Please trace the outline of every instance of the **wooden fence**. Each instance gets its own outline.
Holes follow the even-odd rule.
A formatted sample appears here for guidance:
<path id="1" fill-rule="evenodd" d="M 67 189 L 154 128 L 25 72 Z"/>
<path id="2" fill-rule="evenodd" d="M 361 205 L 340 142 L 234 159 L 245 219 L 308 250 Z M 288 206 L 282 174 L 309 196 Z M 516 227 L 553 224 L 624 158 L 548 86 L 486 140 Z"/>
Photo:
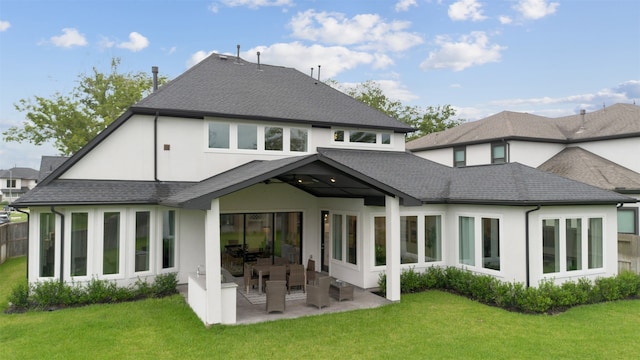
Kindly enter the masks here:
<path id="1" fill-rule="evenodd" d="M 631 234 L 618 234 L 618 271 L 627 270 L 637 273 L 640 273 L 640 236 Z"/>
<path id="2" fill-rule="evenodd" d="M 28 241 L 28 222 L 20 222 L 18 223 L 9 223 L 0 225 L 0 264 L 4 263 L 8 257 L 9 258 L 27 255 Z"/>

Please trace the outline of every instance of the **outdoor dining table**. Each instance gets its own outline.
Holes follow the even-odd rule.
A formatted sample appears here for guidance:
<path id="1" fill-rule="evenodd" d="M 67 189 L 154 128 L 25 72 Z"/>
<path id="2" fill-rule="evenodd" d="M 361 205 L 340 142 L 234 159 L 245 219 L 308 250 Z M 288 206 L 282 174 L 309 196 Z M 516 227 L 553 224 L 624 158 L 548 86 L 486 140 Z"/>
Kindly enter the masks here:
<path id="1" fill-rule="evenodd" d="M 275 265 L 253 265 L 252 268 L 254 273 L 258 275 L 258 293 L 261 294 L 262 290 L 263 276 L 268 276 L 270 273 L 270 268 Z M 289 266 L 286 266 L 286 270 L 288 274 L 289 271 Z"/>

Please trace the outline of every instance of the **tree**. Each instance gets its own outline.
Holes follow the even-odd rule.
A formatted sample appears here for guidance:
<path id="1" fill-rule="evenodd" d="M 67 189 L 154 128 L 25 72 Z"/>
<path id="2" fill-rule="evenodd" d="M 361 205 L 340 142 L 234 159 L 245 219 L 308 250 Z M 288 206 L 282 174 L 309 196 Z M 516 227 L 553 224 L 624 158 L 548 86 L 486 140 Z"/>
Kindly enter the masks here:
<path id="1" fill-rule="evenodd" d="M 370 80 L 351 87 L 344 87 L 335 81 L 329 81 L 330 85 L 338 88 L 342 88 L 344 92 L 358 100 L 400 121 L 417 129 L 416 131 L 408 134 L 405 140 L 409 141 L 423 136 L 430 133 L 441 131 L 459 125 L 465 121 L 462 119 L 453 119 L 456 113 L 455 109 L 451 105 L 437 106 L 429 106 L 425 109 L 415 106 L 409 106 L 403 105 L 400 101 L 391 99 L 384 94 L 379 84 Z"/>
<path id="2" fill-rule="evenodd" d="M 3 132 L 4 140 L 11 142 L 29 142 L 35 145 L 40 145 L 45 142 L 53 140 L 55 148 L 63 155 L 71 155 L 80 149 L 125 111 L 129 107 L 150 93 L 153 89 L 153 77 L 143 72 L 122 74 L 118 72 L 119 58 L 113 58 L 111 62 L 111 72 L 107 74 L 100 73 L 94 66 L 92 74 L 82 74 L 78 76 L 78 84 L 67 96 L 57 92 L 50 98 L 36 96 L 32 98 L 19 100 L 14 106 L 19 112 L 26 112 L 26 120 L 21 127 L 14 126 Z M 166 77 L 159 77 L 158 84 L 166 83 Z"/>

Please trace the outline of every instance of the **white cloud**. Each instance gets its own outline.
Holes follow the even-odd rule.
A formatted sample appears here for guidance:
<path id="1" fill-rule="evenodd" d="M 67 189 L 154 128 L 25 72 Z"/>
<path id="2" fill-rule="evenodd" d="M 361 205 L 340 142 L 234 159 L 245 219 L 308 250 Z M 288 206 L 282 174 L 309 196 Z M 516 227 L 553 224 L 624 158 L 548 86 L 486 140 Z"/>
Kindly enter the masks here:
<path id="1" fill-rule="evenodd" d="M 437 36 L 436 42 L 440 47 L 438 51 L 430 52 L 429 56 L 420 66 L 422 70 L 437 69 L 450 69 L 454 71 L 460 71 L 472 66 L 484 64 L 490 62 L 498 62 L 501 57 L 501 52 L 507 48 L 496 44 L 490 44 L 488 36 L 483 31 L 477 31 L 461 37 L 458 41 L 451 41 L 447 36 Z"/>
<path id="2" fill-rule="evenodd" d="M 513 20 L 508 16 L 499 16 L 499 20 L 501 24 L 511 24 Z"/>
<path id="3" fill-rule="evenodd" d="M 400 0 L 396 3 L 395 7 L 395 11 L 398 12 L 404 11 L 408 11 L 410 7 L 414 6 L 418 6 L 415 0 Z"/>
<path id="4" fill-rule="evenodd" d="M 546 16 L 554 13 L 559 5 L 559 3 L 555 2 L 548 3 L 547 0 L 520 0 L 513 8 L 520 13 L 524 18 L 536 20 L 542 18 Z"/>
<path id="5" fill-rule="evenodd" d="M 122 48 L 127 49 L 133 52 L 137 52 L 149 46 L 149 41 L 146 37 L 137 32 L 131 32 L 129 35 L 129 42 L 122 42 L 117 45 L 118 48 Z"/>
<path id="6" fill-rule="evenodd" d="M 482 5 L 475 0 L 460 0 L 450 5 L 448 10 L 448 14 L 451 19 L 455 21 L 461 21 L 465 20 L 480 21 L 487 18 L 482 13 Z"/>
<path id="7" fill-rule="evenodd" d="M 218 2 L 228 7 L 247 7 L 252 9 L 256 9 L 262 7 L 270 7 L 289 6 L 293 6 L 293 0 L 221 0 Z M 215 3 L 210 7 L 210 11 L 217 12 L 218 8 Z"/>
<path id="8" fill-rule="evenodd" d="M 58 36 L 54 36 L 50 38 L 51 43 L 52 43 L 56 46 L 68 48 L 75 46 L 86 46 L 87 42 L 85 36 L 81 34 L 74 28 L 62 28 L 63 35 Z"/>
<path id="9" fill-rule="evenodd" d="M 291 43 L 278 43 L 267 46 L 259 46 L 242 53 L 242 57 L 247 60 L 252 62 L 256 62 L 256 52 L 261 51 L 261 63 L 268 64 L 276 64 L 294 68 L 306 74 L 310 74 L 312 68 L 314 68 L 314 77 L 317 77 L 317 66 L 321 64 L 321 79 L 332 78 L 341 73 L 361 65 L 370 65 L 376 68 L 383 68 L 392 63 L 391 59 L 383 55 L 373 55 L 366 52 L 355 51 L 341 46 L 323 46 L 318 44 L 307 46 L 299 42 L 293 42 Z"/>
<path id="10" fill-rule="evenodd" d="M 115 47 L 115 42 L 107 37 L 101 36 L 100 40 L 99 40 L 98 45 L 101 49 L 105 49 L 112 48 L 114 45 Z"/>
<path id="11" fill-rule="evenodd" d="M 11 25 L 9 21 L 0 21 L 0 32 L 7 31 L 5 30 L 9 29 Z"/>
<path id="12" fill-rule="evenodd" d="M 218 13 L 219 11 L 219 4 L 215 3 L 211 3 L 213 4 L 209 5 L 208 10 L 214 13 Z"/>
<path id="13" fill-rule="evenodd" d="M 340 13 L 318 12 L 314 10 L 308 10 L 295 15 L 289 24 L 293 31 L 292 36 L 299 39 L 338 45 L 350 45 L 355 46 L 360 50 L 375 50 L 381 52 L 389 51 L 400 52 L 422 43 L 423 39 L 419 35 L 405 31 L 410 27 L 412 23 L 405 21 L 384 22 L 377 14 L 359 14 L 349 19 Z"/>
<path id="14" fill-rule="evenodd" d="M 213 51 L 206 52 L 202 50 L 201 50 L 191 55 L 191 57 L 187 60 L 186 64 L 187 68 L 189 68 L 195 65 L 213 53 L 215 52 Z"/>

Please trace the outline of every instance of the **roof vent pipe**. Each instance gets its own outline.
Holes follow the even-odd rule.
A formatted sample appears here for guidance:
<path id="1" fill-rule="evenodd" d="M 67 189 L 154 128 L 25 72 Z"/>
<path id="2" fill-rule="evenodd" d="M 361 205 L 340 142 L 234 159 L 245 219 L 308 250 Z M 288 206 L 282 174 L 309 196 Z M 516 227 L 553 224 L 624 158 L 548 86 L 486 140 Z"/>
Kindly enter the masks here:
<path id="1" fill-rule="evenodd" d="M 320 81 L 320 73 L 321 65 L 318 65 L 318 81 Z"/>
<path id="2" fill-rule="evenodd" d="M 311 67 L 311 76 L 313 79 L 313 75 L 314 69 L 315 68 Z"/>
<path id="3" fill-rule="evenodd" d="M 236 62 L 239 63 L 240 63 L 240 44 L 237 44 L 237 51 Z"/>
<path id="4" fill-rule="evenodd" d="M 154 91 L 158 90 L 158 67 L 156 66 L 152 66 L 153 82 L 153 91 L 156 92 Z"/>
<path id="5" fill-rule="evenodd" d="M 585 109 L 581 109 L 580 112 L 581 117 L 581 121 L 580 132 L 585 130 L 585 117 L 586 111 Z"/>
<path id="6" fill-rule="evenodd" d="M 257 55 L 257 69 L 260 70 L 261 70 L 260 61 L 260 53 L 258 50 Z"/>

